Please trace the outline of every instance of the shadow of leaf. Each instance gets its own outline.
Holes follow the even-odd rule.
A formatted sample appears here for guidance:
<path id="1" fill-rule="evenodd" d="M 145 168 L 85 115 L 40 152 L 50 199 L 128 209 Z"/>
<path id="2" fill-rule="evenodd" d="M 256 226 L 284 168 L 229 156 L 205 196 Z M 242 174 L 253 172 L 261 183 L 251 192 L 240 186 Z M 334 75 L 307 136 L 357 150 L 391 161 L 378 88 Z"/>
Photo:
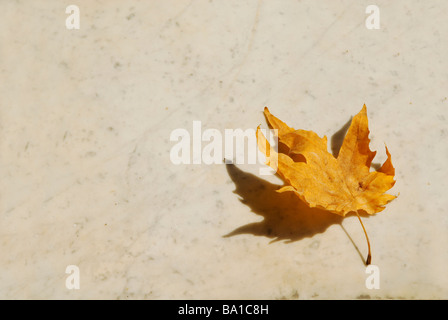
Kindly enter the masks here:
<path id="1" fill-rule="evenodd" d="M 334 157 L 337 158 L 339 154 L 340 148 L 341 148 L 347 132 L 351 124 L 352 120 L 353 117 L 349 117 L 351 118 L 337 131 L 333 134 L 330 140 L 331 146 L 331 150 Z M 382 164 L 380 163 L 371 163 L 371 167 L 375 170 L 377 171 L 381 168 Z"/>
<path id="2" fill-rule="evenodd" d="M 331 140 L 331 148 L 333 156 L 336 158 L 338 157 L 340 149 L 344 140 L 346 134 L 350 126 L 352 121 L 352 116 L 339 130 L 332 135 Z"/>
<path id="3" fill-rule="evenodd" d="M 309 207 L 294 194 L 290 192 L 279 193 L 275 190 L 280 189 L 280 185 L 272 184 L 252 174 L 242 171 L 233 164 L 226 164 L 227 171 L 230 177 L 235 184 L 236 188 L 234 192 L 240 196 L 240 201 L 250 207 L 253 212 L 263 217 L 262 221 L 247 224 L 236 229 L 223 237 L 227 237 L 244 234 L 249 234 L 273 238 L 273 242 L 284 240 L 287 242 L 292 242 L 324 232 L 328 227 L 334 224 L 340 224 L 343 218 L 324 210 Z"/>

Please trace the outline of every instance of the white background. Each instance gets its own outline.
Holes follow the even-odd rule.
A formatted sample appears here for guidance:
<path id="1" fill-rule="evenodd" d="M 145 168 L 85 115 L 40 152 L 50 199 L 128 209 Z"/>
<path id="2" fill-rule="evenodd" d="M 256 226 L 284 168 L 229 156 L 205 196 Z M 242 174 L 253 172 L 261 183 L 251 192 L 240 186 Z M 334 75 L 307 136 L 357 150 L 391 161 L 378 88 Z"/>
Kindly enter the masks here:
<path id="1" fill-rule="evenodd" d="M 250 1 L 76 1 L 81 17 L 80 30 L 66 30 L 65 2 L 41 1 L 0 1 L 0 253 L 0 298 L 139 299 L 351 299 L 448 298 L 447 194 L 448 45 L 447 1 L 376 1 L 380 11 L 380 30 L 368 30 L 365 26 L 367 1 Z M 284 202 L 272 202 L 272 191 L 282 182 L 276 177 L 258 176 L 258 166 L 240 166 L 229 173 L 225 165 L 172 165 L 170 133 L 179 127 L 191 131 L 193 121 L 200 120 L 204 129 L 253 128 L 266 125 L 262 112 L 264 105 L 292 127 L 314 131 L 330 139 L 352 116 L 359 112 L 365 102 L 368 112 L 372 150 L 378 150 L 374 163 L 385 160 L 384 143 L 389 147 L 398 180 L 391 193 L 400 195 L 383 212 L 363 220 L 372 242 L 372 261 L 381 271 L 380 290 L 370 290 L 365 287 L 365 239 L 356 217 L 300 216 L 300 210 L 284 206 Z M 67 265 L 80 267 L 80 290 L 68 290 L 65 285 Z M 247 203 L 240 202 L 233 177 Z M 240 234 L 224 237 L 238 229 Z"/>

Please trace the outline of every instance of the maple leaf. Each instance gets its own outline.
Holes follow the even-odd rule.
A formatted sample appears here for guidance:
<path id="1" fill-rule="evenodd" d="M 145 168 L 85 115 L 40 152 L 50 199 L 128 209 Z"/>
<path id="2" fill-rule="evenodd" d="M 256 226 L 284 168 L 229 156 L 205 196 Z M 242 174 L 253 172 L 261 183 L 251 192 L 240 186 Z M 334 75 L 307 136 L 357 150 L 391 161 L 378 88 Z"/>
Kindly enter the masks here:
<path id="1" fill-rule="evenodd" d="M 259 150 L 266 155 L 267 160 L 266 164 L 270 165 L 287 184 L 277 192 L 292 191 L 309 206 L 327 210 L 336 214 L 343 216 L 350 212 L 356 213 L 366 236 L 369 252 L 366 264 L 368 265 L 371 260 L 370 245 L 367 234 L 358 212 L 364 212 L 372 214 L 382 211 L 385 205 L 397 196 L 384 193 L 393 187 L 395 171 L 391 160 L 391 156 L 386 146 L 387 159 L 378 171 L 370 171 L 371 163 L 377 152 L 372 152 L 369 147 L 370 142 L 366 106 L 364 105 L 362 109 L 353 119 L 345 137 L 337 158 L 327 151 L 327 137 L 320 138 L 314 131 L 298 130 L 290 127 L 270 113 L 266 106 L 264 110 L 265 117 L 272 128 L 278 130 L 279 153 L 275 152 L 261 132 L 258 126 L 257 131 L 257 139 Z"/>

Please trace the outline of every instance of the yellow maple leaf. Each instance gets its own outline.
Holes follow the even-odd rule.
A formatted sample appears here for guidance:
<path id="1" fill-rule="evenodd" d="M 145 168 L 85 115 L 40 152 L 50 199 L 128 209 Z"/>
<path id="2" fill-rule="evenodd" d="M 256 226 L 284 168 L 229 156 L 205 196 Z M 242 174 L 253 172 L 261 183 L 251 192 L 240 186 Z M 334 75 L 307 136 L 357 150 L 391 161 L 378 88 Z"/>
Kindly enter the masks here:
<path id="1" fill-rule="evenodd" d="M 274 151 L 258 127 L 257 132 L 258 147 L 266 156 L 267 160 L 266 164 L 270 165 L 287 184 L 277 192 L 292 191 L 309 206 L 324 209 L 342 216 L 350 212 L 356 213 L 366 235 L 369 251 L 366 265 L 371 261 L 370 245 L 367 234 L 360 218 L 359 212 L 364 212 L 372 214 L 382 211 L 385 205 L 396 197 L 385 192 L 393 187 L 395 171 L 392 163 L 390 154 L 386 146 L 387 159 L 378 171 L 370 171 L 370 167 L 376 152 L 372 152 L 369 147 L 370 142 L 366 106 L 364 105 L 361 111 L 353 118 L 344 140 L 337 158 L 327 151 L 327 137 L 320 138 L 314 131 L 297 130 L 288 126 L 282 121 L 271 114 L 266 106 L 264 110 L 265 117 L 272 128 L 278 130 L 279 152 Z"/>

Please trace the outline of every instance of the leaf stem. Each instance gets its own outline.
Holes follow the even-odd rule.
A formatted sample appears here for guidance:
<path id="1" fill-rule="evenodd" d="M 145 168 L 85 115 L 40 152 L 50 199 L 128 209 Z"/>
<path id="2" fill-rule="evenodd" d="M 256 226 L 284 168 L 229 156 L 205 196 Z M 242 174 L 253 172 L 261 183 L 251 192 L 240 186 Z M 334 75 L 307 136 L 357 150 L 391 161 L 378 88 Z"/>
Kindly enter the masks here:
<path id="1" fill-rule="evenodd" d="M 368 265 L 371 263 L 371 251 L 369 239 L 365 228 L 359 215 L 358 211 L 356 211 L 356 214 L 360 222 L 362 227 L 367 241 L 368 249 L 368 256 L 367 256 L 365 264 Z"/>

